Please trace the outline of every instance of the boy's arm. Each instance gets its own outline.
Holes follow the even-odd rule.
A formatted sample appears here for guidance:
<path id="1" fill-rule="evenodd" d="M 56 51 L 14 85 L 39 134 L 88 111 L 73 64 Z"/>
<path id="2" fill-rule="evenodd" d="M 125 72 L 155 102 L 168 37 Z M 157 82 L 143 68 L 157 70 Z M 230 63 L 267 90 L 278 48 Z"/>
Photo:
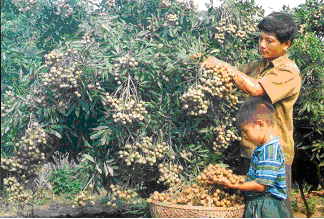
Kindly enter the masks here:
<path id="1" fill-rule="evenodd" d="M 230 186 L 230 188 L 236 189 L 244 191 L 261 192 L 265 192 L 267 190 L 268 186 L 260 184 L 254 181 L 250 181 L 252 182 L 247 182 L 243 184 L 235 184 Z"/>
<path id="2" fill-rule="evenodd" d="M 236 189 L 244 191 L 259 192 L 264 192 L 267 190 L 268 186 L 260 184 L 254 181 L 246 182 L 242 184 L 231 184 L 229 180 L 225 178 L 222 180 L 223 181 L 217 184 L 223 185 L 225 188 L 229 188 Z M 209 183 L 214 183 L 213 181 L 209 181 Z"/>

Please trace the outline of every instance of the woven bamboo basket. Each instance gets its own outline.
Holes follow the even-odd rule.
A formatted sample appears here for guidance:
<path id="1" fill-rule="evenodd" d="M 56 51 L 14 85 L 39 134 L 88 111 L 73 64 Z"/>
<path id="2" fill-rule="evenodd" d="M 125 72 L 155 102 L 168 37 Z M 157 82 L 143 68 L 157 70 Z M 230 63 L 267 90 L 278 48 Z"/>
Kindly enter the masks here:
<path id="1" fill-rule="evenodd" d="M 151 214 L 153 218 L 242 218 L 244 213 L 244 204 L 239 206 L 231 207 L 211 207 L 193 206 L 183 205 L 171 204 L 160 202 L 154 201 L 149 204 Z"/>

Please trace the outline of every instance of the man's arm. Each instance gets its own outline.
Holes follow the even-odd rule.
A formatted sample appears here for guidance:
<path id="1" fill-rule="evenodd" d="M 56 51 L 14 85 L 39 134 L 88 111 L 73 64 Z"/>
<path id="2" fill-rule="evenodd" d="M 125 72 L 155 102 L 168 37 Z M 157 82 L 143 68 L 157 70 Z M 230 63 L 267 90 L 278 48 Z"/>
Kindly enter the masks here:
<path id="1" fill-rule="evenodd" d="M 217 59 L 214 57 L 210 57 L 204 62 L 203 62 L 201 66 L 206 68 L 209 69 L 213 68 L 218 65 L 223 66 L 227 66 L 234 75 L 233 79 L 236 86 L 244 92 L 252 96 L 262 96 L 266 94 L 266 92 L 262 86 L 257 80 L 253 78 L 248 76 L 236 68 L 232 66 L 227 63 Z"/>

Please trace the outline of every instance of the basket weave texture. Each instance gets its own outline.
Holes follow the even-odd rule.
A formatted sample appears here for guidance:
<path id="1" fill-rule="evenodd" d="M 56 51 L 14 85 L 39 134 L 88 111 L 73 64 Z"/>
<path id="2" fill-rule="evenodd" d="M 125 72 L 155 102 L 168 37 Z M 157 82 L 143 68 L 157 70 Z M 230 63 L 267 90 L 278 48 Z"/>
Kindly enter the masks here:
<path id="1" fill-rule="evenodd" d="M 193 206 L 183 205 L 171 204 L 160 202 L 154 201 L 149 204 L 151 214 L 153 218 L 242 218 L 244 213 L 244 204 L 239 206 L 231 207 L 211 207 Z"/>

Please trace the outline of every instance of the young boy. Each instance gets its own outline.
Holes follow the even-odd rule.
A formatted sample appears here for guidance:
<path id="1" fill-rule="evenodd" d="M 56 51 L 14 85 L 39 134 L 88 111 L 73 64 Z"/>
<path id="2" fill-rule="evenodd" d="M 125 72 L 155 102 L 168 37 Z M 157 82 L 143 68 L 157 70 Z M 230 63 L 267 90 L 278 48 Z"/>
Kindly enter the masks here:
<path id="1" fill-rule="evenodd" d="M 286 192 L 285 165 L 285 160 L 282 148 L 280 144 L 275 124 L 274 114 L 275 110 L 272 105 L 261 97 L 252 97 L 244 102 L 242 106 L 239 110 L 236 119 L 238 127 L 242 134 L 242 139 L 248 140 L 258 146 L 253 152 L 250 166 L 247 174 L 247 178 L 245 184 L 232 184 L 227 180 L 221 183 L 224 187 L 242 190 L 246 192 L 245 208 L 244 217 L 273 217 L 277 218 L 288 217 L 289 215 L 287 208 L 283 201 L 287 197 Z"/>

